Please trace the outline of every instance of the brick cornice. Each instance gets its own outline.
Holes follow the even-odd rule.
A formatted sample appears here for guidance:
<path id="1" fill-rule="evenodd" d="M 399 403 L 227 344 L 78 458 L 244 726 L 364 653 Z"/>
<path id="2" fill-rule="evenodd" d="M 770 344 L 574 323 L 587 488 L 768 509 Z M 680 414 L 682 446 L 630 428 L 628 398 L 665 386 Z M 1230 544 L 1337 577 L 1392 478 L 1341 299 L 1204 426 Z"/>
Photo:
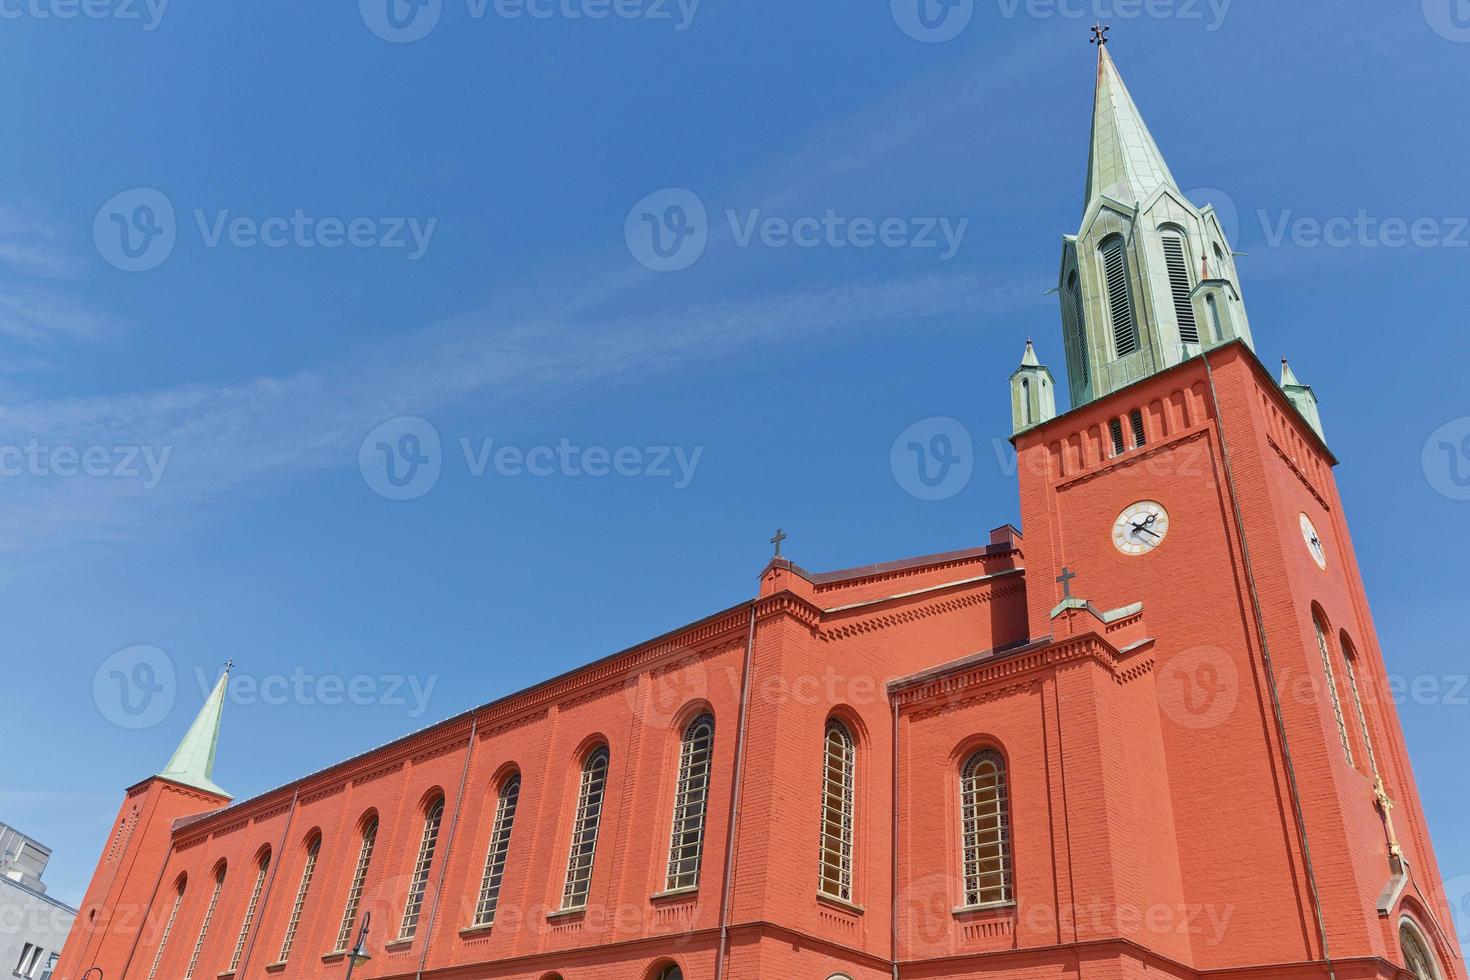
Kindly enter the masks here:
<path id="1" fill-rule="evenodd" d="M 959 663 L 953 670 L 928 677 L 909 686 L 890 686 L 890 697 L 902 709 L 938 702 L 914 712 L 915 717 L 925 717 L 958 707 L 993 699 L 997 696 L 1022 691 L 1034 686 L 1040 673 L 1090 662 L 1100 665 L 1121 685 L 1149 674 L 1154 666 L 1151 639 L 1126 652 L 1118 649 L 1097 633 L 1090 632 L 1045 645 L 970 664 Z"/>

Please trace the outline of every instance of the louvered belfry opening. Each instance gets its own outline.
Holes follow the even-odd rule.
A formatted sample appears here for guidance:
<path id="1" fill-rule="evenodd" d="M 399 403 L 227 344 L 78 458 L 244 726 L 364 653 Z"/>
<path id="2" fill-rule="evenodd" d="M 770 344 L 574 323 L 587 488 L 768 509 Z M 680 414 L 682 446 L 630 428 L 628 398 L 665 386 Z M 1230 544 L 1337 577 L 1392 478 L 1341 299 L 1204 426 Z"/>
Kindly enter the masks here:
<path id="1" fill-rule="evenodd" d="M 1139 346 L 1139 337 L 1133 309 L 1125 242 L 1120 235 L 1107 240 L 1102 247 L 1102 255 L 1116 356 L 1121 358 L 1136 352 Z"/>
<path id="2" fill-rule="evenodd" d="M 1163 238 L 1163 245 L 1172 295 L 1178 323 L 1181 343 L 1196 344 L 1200 343 L 1199 331 L 1192 300 L 1189 267 L 1183 239 L 1177 234 L 1166 234 Z"/>
<path id="3" fill-rule="evenodd" d="M 1086 387 L 1090 382 L 1090 365 L 1089 361 L 1085 309 L 1080 282 L 1076 271 L 1072 271 L 1069 278 L 1069 290 L 1074 309 L 1076 328 L 1075 334 L 1076 356 L 1075 361 L 1078 373 L 1078 382 L 1081 387 Z"/>

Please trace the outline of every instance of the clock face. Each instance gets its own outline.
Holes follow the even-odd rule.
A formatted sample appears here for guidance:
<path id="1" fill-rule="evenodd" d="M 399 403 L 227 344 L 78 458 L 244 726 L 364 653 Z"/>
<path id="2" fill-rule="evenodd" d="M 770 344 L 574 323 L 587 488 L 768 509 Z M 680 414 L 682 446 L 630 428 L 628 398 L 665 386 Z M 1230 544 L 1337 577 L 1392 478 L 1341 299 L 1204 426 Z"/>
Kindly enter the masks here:
<path id="1" fill-rule="evenodd" d="M 1113 541 L 1118 550 L 1127 555 L 1135 556 L 1147 554 L 1162 544 L 1169 530 L 1170 522 L 1168 513 L 1162 505 L 1153 501 L 1143 501 L 1134 504 L 1123 511 L 1116 521 L 1113 530 Z"/>
<path id="2" fill-rule="evenodd" d="M 1311 519 L 1303 513 L 1300 518 L 1301 531 L 1309 551 L 1317 565 L 1324 571 L 1327 567 L 1327 558 L 1324 545 Z"/>

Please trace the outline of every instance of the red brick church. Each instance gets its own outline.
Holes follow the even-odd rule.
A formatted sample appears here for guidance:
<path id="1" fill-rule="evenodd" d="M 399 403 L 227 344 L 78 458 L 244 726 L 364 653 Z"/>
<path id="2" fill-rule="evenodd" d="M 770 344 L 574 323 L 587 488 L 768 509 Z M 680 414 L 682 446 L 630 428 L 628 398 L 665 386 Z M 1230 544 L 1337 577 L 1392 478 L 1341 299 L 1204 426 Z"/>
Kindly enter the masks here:
<path id="1" fill-rule="evenodd" d="M 814 573 L 778 556 L 761 574 L 759 596 L 567 674 L 239 803 L 212 781 L 224 678 L 166 769 L 128 789 L 55 977 L 112 980 L 292 980 L 353 975 L 364 980 L 906 980 L 910 978 L 1467 979 L 1355 555 L 1314 393 L 1284 365 L 1279 379 L 1258 360 L 1230 244 L 1215 212 L 1184 197 L 1104 47 L 1100 49 L 1086 208 L 1078 233 L 1064 237 L 1059 282 L 1070 411 L 1057 415 L 1056 381 L 1030 344 L 1011 380 L 1023 530 L 1003 525 L 980 547 L 841 571 Z"/>

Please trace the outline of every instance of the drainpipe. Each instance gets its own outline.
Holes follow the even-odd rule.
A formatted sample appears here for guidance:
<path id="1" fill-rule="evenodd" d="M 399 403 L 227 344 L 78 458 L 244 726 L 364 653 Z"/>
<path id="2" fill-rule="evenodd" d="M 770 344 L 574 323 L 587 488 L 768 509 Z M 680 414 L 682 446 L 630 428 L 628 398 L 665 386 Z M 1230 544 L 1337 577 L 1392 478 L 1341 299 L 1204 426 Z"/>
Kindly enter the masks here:
<path id="1" fill-rule="evenodd" d="M 890 897 L 892 980 L 899 980 L 900 971 L 899 960 L 899 834 L 898 827 L 900 815 L 899 799 L 900 723 L 900 710 L 898 702 L 890 691 L 890 700 L 892 704 L 891 821 L 891 893 Z"/>
<path id="2" fill-rule="evenodd" d="M 1336 980 L 1335 968 L 1331 959 L 1322 901 L 1316 878 L 1299 787 L 1289 743 L 1280 694 L 1266 632 L 1264 616 L 1243 520 L 1243 513 L 1235 480 L 1211 363 L 1207 351 L 1202 357 L 1206 371 L 1217 433 L 1220 439 L 1222 460 L 1253 610 L 1253 614 L 1265 668 L 1277 732 L 1282 748 L 1284 765 L 1311 899 L 1313 905 L 1322 953 L 1322 959 L 1332 980 Z"/>
<path id="3" fill-rule="evenodd" d="M 455 806 L 446 839 L 433 901 L 424 934 L 423 945 L 415 975 L 416 980 L 422 980 L 423 972 L 432 939 L 438 909 L 443 893 L 443 885 L 452 853 L 452 848 L 460 813 L 462 809 L 468 773 L 476 741 L 478 715 L 472 715 L 472 722 Z"/>
<path id="4" fill-rule="evenodd" d="M 727 833 L 720 911 L 719 943 L 715 968 L 715 980 L 723 980 L 729 941 L 729 921 L 732 896 L 737 834 L 739 824 L 750 694 L 752 688 L 753 656 L 756 620 L 756 604 L 753 600 L 750 607 L 747 644 L 742 676 L 736 751 Z"/>
<path id="5" fill-rule="evenodd" d="M 279 842 L 273 856 L 271 870 L 263 892 L 259 899 L 256 918 L 253 929 L 236 972 L 236 976 L 244 976 L 264 919 L 264 910 L 268 908 L 268 903 L 279 868 L 284 859 L 290 831 L 296 811 L 300 793 L 299 786 L 293 793 L 291 804 Z"/>

